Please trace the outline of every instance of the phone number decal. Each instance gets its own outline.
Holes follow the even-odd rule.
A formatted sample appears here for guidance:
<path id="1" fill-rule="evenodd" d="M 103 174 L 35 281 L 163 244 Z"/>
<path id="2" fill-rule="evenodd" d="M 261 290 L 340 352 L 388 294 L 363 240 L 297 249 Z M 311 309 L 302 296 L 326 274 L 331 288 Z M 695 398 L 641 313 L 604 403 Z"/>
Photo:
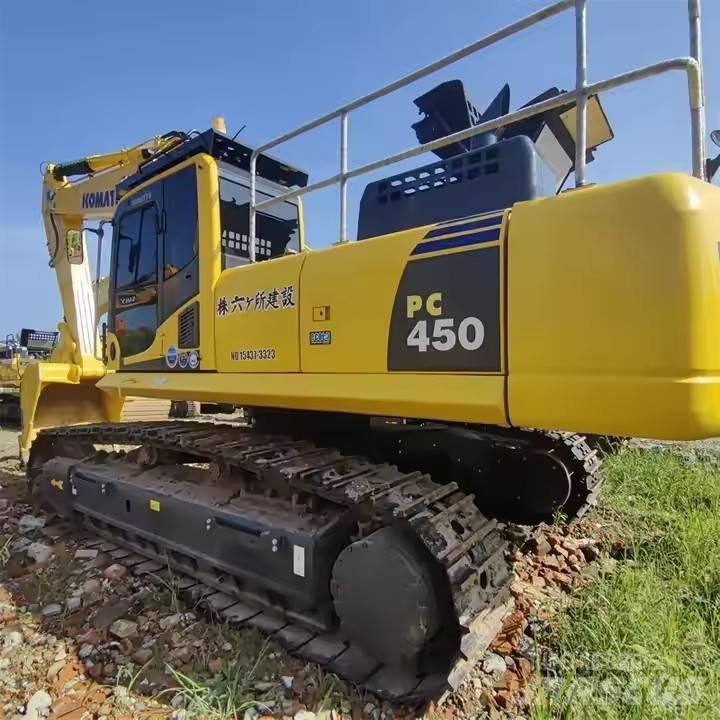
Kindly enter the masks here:
<path id="1" fill-rule="evenodd" d="M 230 354 L 230 359 L 234 361 L 271 360 L 274 360 L 276 356 L 276 352 L 275 348 L 261 348 L 259 349 L 254 349 L 231 351 Z"/>

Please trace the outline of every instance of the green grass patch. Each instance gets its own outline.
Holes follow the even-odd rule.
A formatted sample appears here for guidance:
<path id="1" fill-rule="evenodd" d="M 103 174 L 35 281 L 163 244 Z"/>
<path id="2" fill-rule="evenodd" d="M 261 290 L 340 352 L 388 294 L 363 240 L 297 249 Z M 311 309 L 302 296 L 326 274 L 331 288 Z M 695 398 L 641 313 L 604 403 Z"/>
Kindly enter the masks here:
<path id="1" fill-rule="evenodd" d="M 634 720 L 720 718 L 720 465 L 716 454 L 692 450 L 688 445 L 663 449 L 624 448 L 606 459 L 601 519 L 616 526 L 624 555 L 610 573 L 600 573 L 596 581 L 571 598 L 568 610 L 556 616 L 545 642 L 554 656 L 557 677 L 543 683 L 531 709 L 532 720 L 589 718 Z"/>

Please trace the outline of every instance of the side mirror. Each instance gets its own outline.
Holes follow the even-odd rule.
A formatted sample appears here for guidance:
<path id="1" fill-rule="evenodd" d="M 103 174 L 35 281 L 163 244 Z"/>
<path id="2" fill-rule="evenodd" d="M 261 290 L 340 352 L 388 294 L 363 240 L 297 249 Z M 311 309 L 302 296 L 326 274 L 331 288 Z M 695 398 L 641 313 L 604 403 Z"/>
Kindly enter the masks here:
<path id="1" fill-rule="evenodd" d="M 714 176 L 720 168 L 720 153 L 714 159 L 708 157 L 705 162 L 705 174 L 708 182 L 712 181 Z M 710 137 L 712 141 L 716 146 L 720 147 L 720 130 L 715 130 L 710 133 Z"/>
<path id="2" fill-rule="evenodd" d="M 83 234 L 81 230 L 67 230 L 65 239 L 67 259 L 70 264 L 82 264 L 84 259 L 83 250 Z"/>

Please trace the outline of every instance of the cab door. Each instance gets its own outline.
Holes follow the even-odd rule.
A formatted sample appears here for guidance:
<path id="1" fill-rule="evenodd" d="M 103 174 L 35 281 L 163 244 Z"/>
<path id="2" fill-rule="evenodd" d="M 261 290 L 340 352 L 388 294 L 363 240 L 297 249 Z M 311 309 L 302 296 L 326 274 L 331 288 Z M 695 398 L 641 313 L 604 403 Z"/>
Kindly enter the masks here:
<path id="1" fill-rule="evenodd" d="M 138 198 L 141 202 L 134 204 L 130 203 L 116 216 L 113 248 L 111 284 L 111 300 L 109 326 L 117 341 L 117 350 L 114 343 L 109 348 L 110 361 L 114 363 L 118 354 L 119 365 L 121 369 L 127 365 L 145 365 L 151 360 L 149 352 L 154 343 L 159 321 L 158 252 L 161 225 L 161 201 L 160 188 L 155 188 L 155 194 L 150 188 Z"/>
<path id="2" fill-rule="evenodd" d="M 198 301 L 190 302 L 198 296 L 199 284 L 198 230 L 198 204 L 195 167 L 191 165 L 175 171 L 139 191 L 125 202 L 116 216 L 112 267 L 110 329 L 116 340 L 109 345 L 110 366 L 123 370 L 155 371 L 184 368 L 180 366 L 169 368 L 167 362 L 168 348 L 178 346 L 183 350 L 196 350 L 199 344 Z"/>

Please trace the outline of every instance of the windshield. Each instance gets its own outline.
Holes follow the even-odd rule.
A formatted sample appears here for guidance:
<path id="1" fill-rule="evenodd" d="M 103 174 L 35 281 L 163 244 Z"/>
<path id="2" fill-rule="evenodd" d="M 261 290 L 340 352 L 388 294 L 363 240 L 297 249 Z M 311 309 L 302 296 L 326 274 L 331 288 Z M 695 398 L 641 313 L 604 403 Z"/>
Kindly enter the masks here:
<path id="1" fill-rule="evenodd" d="M 220 209 L 223 267 L 231 267 L 249 262 L 248 236 L 249 232 L 249 203 L 250 193 L 249 186 L 238 179 L 232 179 L 221 176 L 219 180 L 220 190 Z M 299 252 L 300 248 L 298 209 L 296 203 L 286 201 L 272 206 L 265 211 L 258 211 L 256 225 L 256 260 L 261 261 L 281 256 L 290 252 Z M 272 196 L 257 189 L 257 203 Z"/>

